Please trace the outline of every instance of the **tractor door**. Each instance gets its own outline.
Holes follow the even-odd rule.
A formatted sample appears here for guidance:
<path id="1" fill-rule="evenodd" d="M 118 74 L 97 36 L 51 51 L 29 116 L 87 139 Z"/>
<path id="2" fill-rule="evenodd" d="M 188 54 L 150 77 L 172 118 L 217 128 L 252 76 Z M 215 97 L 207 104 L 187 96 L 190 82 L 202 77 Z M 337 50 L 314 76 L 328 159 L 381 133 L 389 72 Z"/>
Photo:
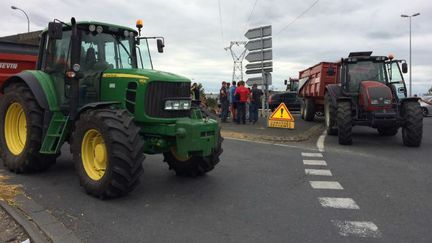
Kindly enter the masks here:
<path id="1" fill-rule="evenodd" d="M 71 30 L 63 31 L 62 39 L 46 39 L 47 43 L 46 48 L 43 54 L 42 70 L 49 74 L 53 80 L 54 85 L 56 92 L 56 97 L 58 102 L 60 106 L 66 106 L 68 103 L 68 98 L 69 96 L 67 86 L 65 82 L 66 71 L 69 69 L 70 61 L 70 51 L 71 47 L 70 43 L 71 37 L 71 32 Z"/>

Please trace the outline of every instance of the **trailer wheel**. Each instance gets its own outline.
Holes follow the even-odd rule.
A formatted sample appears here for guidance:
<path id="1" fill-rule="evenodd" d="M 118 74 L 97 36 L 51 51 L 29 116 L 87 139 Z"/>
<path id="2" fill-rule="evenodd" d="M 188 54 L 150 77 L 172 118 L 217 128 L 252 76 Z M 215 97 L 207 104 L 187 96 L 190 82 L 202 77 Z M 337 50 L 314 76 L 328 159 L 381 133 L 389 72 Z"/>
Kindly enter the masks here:
<path id="1" fill-rule="evenodd" d="M 405 124 L 402 128 L 402 134 L 403 142 L 405 146 L 416 147 L 420 146 L 422 140 L 423 126 L 423 116 L 421 108 L 419 102 L 405 102 L 402 106 L 402 115 L 405 120 Z"/>
<path id="2" fill-rule="evenodd" d="M 313 100 L 311 99 L 306 99 L 305 101 L 304 116 L 304 120 L 309 121 L 313 121 L 313 120 L 315 116 L 315 104 Z"/>
<path id="3" fill-rule="evenodd" d="M 385 127 L 383 128 L 377 128 L 379 135 L 384 136 L 395 136 L 398 132 L 398 127 L 394 128 L 395 127 Z"/>
<path id="4" fill-rule="evenodd" d="M 133 123 L 133 118 L 129 116 L 125 110 L 100 109 L 87 111 L 82 114 L 75 125 L 75 130 L 72 135 L 72 148 L 76 171 L 79 177 L 81 186 L 85 188 L 86 192 L 94 196 L 101 198 L 110 198 L 123 196 L 133 190 L 139 183 L 140 177 L 143 171 L 142 163 L 144 159 L 143 149 L 145 144 L 139 134 L 140 129 Z"/>
<path id="5" fill-rule="evenodd" d="M 352 143 L 352 118 L 351 103 L 349 102 L 340 102 L 338 103 L 337 114 L 338 136 L 338 138 L 339 144 L 344 145 L 351 145 Z"/>
<path id="6" fill-rule="evenodd" d="M 336 108 L 331 99 L 330 95 L 327 93 L 326 92 L 325 97 L 324 112 L 325 120 L 325 124 L 326 130 L 328 135 L 337 135 L 338 131 L 336 125 L 336 117 L 337 113 Z"/>
<path id="7" fill-rule="evenodd" d="M 17 173 L 22 173 L 40 171 L 46 169 L 55 163 L 57 155 L 45 155 L 39 153 L 43 138 L 42 134 L 44 110 L 38 104 L 31 90 L 23 83 L 15 83 L 7 87 L 5 93 L 1 98 L 0 107 L 0 139 L 0 149 L 1 157 L 5 166 L 11 171 Z"/>
<path id="8" fill-rule="evenodd" d="M 302 119 L 305 120 L 305 115 L 304 117 L 305 111 L 305 103 L 304 99 L 300 101 L 300 114 Z"/>
<path id="9" fill-rule="evenodd" d="M 219 133 L 219 139 L 217 148 L 213 152 L 210 156 L 203 157 L 201 156 L 192 156 L 183 158 L 176 155 L 174 147 L 168 152 L 164 153 L 164 161 L 168 163 L 170 170 L 174 170 L 177 176 L 188 177 L 194 177 L 201 176 L 210 171 L 214 169 L 215 165 L 219 162 L 219 157 L 223 151 L 222 146 L 223 137 Z"/>

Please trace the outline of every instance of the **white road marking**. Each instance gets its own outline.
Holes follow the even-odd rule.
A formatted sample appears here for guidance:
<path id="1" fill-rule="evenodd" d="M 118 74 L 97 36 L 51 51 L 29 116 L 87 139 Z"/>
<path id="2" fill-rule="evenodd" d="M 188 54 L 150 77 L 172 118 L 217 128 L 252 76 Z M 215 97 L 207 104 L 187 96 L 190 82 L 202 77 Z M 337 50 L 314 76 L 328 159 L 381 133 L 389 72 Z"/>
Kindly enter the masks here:
<path id="1" fill-rule="evenodd" d="M 327 133 L 325 130 L 322 135 L 318 138 L 317 143 L 318 144 L 316 144 L 319 151 L 319 152 L 323 152 L 325 151 L 324 146 L 325 138 L 327 134 Z"/>
<path id="2" fill-rule="evenodd" d="M 301 153 L 303 157 L 323 157 L 322 153 L 311 153 L 303 152 Z"/>
<path id="3" fill-rule="evenodd" d="M 365 221 L 350 221 L 332 220 L 332 223 L 338 228 L 339 232 L 340 235 L 345 236 L 352 236 L 373 238 L 377 238 L 382 237 L 382 235 L 378 228 L 373 222 Z"/>
<path id="4" fill-rule="evenodd" d="M 308 175 L 326 176 L 332 176 L 332 174 L 330 170 L 320 169 L 305 169 L 305 174 Z"/>
<path id="5" fill-rule="evenodd" d="M 318 199 L 322 207 L 330 208 L 345 209 L 360 209 L 356 202 L 351 198 L 345 198 L 325 197 L 319 197 Z"/>
<path id="6" fill-rule="evenodd" d="M 327 166 L 327 165 L 326 161 L 322 160 L 303 160 L 304 165 L 316 165 Z"/>
<path id="7" fill-rule="evenodd" d="M 313 189 L 324 189 L 339 190 L 343 190 L 343 188 L 339 182 L 335 181 L 310 181 L 310 184 Z"/>

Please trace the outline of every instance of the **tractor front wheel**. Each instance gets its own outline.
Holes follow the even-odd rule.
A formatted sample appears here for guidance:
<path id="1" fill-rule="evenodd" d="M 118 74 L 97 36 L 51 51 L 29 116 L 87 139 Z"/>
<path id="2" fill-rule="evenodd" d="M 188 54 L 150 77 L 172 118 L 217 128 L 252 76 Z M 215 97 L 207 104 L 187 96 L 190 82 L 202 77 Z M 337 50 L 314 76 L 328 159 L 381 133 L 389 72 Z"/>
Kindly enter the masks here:
<path id="1" fill-rule="evenodd" d="M 195 177 L 203 175 L 208 172 L 214 169 L 215 165 L 219 162 L 219 156 L 223 152 L 222 145 L 223 138 L 219 133 L 219 139 L 218 144 L 216 148 L 210 156 L 202 157 L 204 156 L 199 156 L 179 157 L 176 153 L 175 147 L 172 148 L 170 152 L 164 153 L 164 161 L 168 163 L 170 170 L 174 170 L 177 176 L 190 177 Z"/>
<path id="2" fill-rule="evenodd" d="M 80 179 L 80 184 L 85 188 L 86 192 L 97 197 L 104 198 L 110 198 L 123 196 L 131 191 L 139 184 L 139 180 L 143 170 L 142 163 L 144 159 L 143 149 L 144 143 L 139 134 L 140 129 L 133 123 L 133 118 L 129 116 L 125 110 L 100 109 L 87 111 L 82 114 L 75 125 L 75 129 L 72 135 L 72 149 L 76 170 Z"/>
<path id="3" fill-rule="evenodd" d="M 16 83 L 7 87 L 0 103 L 0 152 L 4 165 L 11 171 L 17 173 L 22 173 L 40 171 L 46 169 L 55 163 L 57 155 L 45 155 L 39 153 L 43 138 L 42 134 L 44 110 L 38 104 L 32 91 L 23 83 Z"/>
<path id="4" fill-rule="evenodd" d="M 402 108 L 402 115 L 405 120 L 405 124 L 402 128 L 402 136 L 404 145 L 412 147 L 419 147 L 421 143 L 422 139 L 423 127 L 423 116 L 421 108 L 419 103 L 417 101 L 413 102 L 407 102 L 403 103 Z"/>
<path id="5" fill-rule="evenodd" d="M 330 95 L 327 93 L 326 92 L 325 97 L 324 111 L 325 119 L 325 124 L 326 130 L 328 135 L 337 135 L 338 131 L 336 125 L 336 112 L 337 114 L 336 108 L 331 99 Z"/>
<path id="6" fill-rule="evenodd" d="M 352 143 L 352 118 L 351 103 L 349 102 L 338 102 L 337 115 L 338 137 L 339 144 L 344 145 L 351 145 Z"/>

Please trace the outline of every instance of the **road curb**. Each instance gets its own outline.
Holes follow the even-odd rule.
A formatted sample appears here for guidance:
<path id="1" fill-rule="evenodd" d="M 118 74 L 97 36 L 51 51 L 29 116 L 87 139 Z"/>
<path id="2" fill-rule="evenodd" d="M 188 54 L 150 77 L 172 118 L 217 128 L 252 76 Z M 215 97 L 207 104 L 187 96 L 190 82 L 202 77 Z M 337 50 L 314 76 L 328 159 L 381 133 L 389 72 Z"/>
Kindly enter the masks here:
<path id="1" fill-rule="evenodd" d="M 8 203 L 4 201 L 0 201 L 0 207 L 2 207 L 10 217 L 12 217 L 26 232 L 29 236 L 32 242 L 37 243 L 44 243 L 48 241 L 49 240 L 47 236 L 31 221 L 24 215 L 18 210 L 9 205 Z"/>
<path id="2" fill-rule="evenodd" d="M 276 143 L 280 143 L 282 144 L 292 142 L 299 142 L 307 140 L 311 138 L 312 136 L 321 134 L 324 128 L 322 124 L 318 124 L 313 126 L 300 135 L 282 137 L 278 136 L 258 135 L 254 134 L 237 132 L 222 129 L 221 132 L 222 136 L 227 138 L 242 139 L 252 141 L 259 141 Z"/>
<path id="3" fill-rule="evenodd" d="M 42 207 L 31 199 L 22 194 L 15 196 L 14 205 L 12 206 L 1 200 L 0 204 L 10 216 L 14 218 L 26 231 L 29 235 L 33 242 L 38 243 L 52 242 L 73 243 L 81 242 L 72 231 L 68 229 L 59 221 Z"/>

